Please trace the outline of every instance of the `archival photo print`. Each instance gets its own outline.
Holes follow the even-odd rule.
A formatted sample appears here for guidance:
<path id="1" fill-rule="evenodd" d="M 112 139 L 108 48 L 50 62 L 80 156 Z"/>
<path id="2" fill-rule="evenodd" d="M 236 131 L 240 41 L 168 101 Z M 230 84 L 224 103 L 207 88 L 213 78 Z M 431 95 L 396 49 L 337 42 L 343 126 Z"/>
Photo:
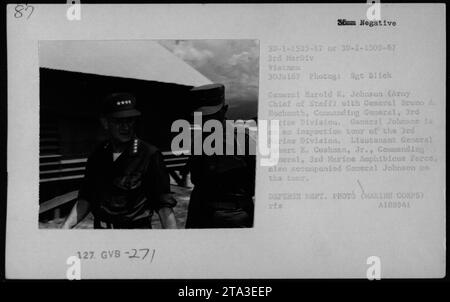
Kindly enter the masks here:
<path id="1" fill-rule="evenodd" d="M 40 132 L 39 139 L 39 229 L 159 229 L 252 228 L 254 223 L 257 112 L 259 73 L 259 40 L 221 40 L 95 40 L 39 41 Z"/>

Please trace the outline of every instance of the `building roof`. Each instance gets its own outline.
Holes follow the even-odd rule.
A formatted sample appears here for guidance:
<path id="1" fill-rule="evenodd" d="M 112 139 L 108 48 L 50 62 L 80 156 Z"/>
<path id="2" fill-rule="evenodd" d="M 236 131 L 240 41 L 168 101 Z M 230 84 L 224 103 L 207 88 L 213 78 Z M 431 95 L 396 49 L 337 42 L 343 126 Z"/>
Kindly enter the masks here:
<path id="1" fill-rule="evenodd" d="M 69 41 L 40 41 L 39 46 L 39 63 L 40 67 L 61 70 L 137 79 L 162 82 L 173 83 L 190 86 L 198 86 L 213 83 L 191 66 L 176 56 L 167 49 L 155 41 L 149 40 L 97 40 Z"/>

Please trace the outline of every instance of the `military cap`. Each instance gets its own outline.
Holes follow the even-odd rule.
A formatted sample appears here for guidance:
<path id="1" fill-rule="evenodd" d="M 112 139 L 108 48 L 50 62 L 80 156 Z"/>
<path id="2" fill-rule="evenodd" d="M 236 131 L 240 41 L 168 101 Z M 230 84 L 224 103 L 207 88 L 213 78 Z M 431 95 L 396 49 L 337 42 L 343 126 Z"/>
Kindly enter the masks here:
<path id="1" fill-rule="evenodd" d="M 107 116 L 105 117 L 123 118 L 140 116 L 142 114 L 136 108 L 136 100 L 134 96 L 129 93 L 114 93 L 107 96 L 104 100 L 102 108 L 102 115 Z"/>
<path id="2" fill-rule="evenodd" d="M 195 112 L 200 112 L 204 115 L 208 115 L 213 114 L 219 111 L 224 106 L 225 100 L 225 89 L 223 84 L 209 84 L 192 88 L 190 91 L 191 95 L 191 99 L 194 101 Z"/>

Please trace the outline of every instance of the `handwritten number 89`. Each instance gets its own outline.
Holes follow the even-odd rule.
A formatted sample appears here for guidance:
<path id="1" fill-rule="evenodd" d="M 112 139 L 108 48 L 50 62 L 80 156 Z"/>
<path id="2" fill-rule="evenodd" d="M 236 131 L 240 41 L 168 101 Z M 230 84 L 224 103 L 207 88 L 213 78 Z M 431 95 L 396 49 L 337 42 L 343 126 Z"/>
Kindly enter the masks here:
<path id="1" fill-rule="evenodd" d="M 24 15 L 23 11 L 28 12 L 29 10 L 28 16 L 27 14 L 27 19 L 30 17 L 34 10 L 34 7 L 30 5 L 25 4 L 25 5 L 20 4 L 15 6 L 15 10 L 14 17 L 17 18 L 22 18 Z"/>

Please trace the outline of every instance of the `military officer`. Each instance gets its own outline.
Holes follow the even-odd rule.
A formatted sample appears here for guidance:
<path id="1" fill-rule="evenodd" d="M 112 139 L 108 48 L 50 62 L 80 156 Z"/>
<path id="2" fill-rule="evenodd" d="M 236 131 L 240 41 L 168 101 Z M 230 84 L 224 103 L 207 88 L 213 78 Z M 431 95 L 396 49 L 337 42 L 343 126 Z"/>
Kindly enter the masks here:
<path id="1" fill-rule="evenodd" d="M 169 177 L 164 164 L 161 152 L 154 146 L 138 138 L 135 133 L 136 120 L 141 114 L 136 108 L 136 101 L 133 95 L 126 93 L 115 93 L 110 95 L 104 100 L 101 119 L 102 125 L 109 135 L 109 139 L 98 147 L 88 159 L 85 176 L 75 205 L 61 228 L 71 228 L 77 225 L 91 210 L 94 216 L 94 228 L 141 229 L 151 228 L 151 217 L 154 212 L 158 213 L 163 228 L 176 228 L 176 223 L 173 207 L 177 204 L 171 194 Z"/>
<path id="2" fill-rule="evenodd" d="M 240 155 L 235 153 L 231 155 L 225 152 L 228 137 L 225 133 L 225 115 L 228 107 L 225 103 L 224 85 L 220 84 L 211 84 L 193 88 L 191 94 L 194 102 L 200 105 L 194 111 L 201 113 L 203 123 L 213 119 L 219 121 L 223 126 L 224 155 L 208 155 L 204 154 L 191 156 L 188 164 L 191 175 L 191 180 L 194 186 L 190 199 L 186 224 L 186 228 L 227 228 L 252 227 L 253 223 L 255 179 L 256 158 L 247 151 Z M 235 141 L 233 146 L 236 146 L 236 137 L 232 137 Z M 201 127 L 204 125 L 196 125 Z"/>

